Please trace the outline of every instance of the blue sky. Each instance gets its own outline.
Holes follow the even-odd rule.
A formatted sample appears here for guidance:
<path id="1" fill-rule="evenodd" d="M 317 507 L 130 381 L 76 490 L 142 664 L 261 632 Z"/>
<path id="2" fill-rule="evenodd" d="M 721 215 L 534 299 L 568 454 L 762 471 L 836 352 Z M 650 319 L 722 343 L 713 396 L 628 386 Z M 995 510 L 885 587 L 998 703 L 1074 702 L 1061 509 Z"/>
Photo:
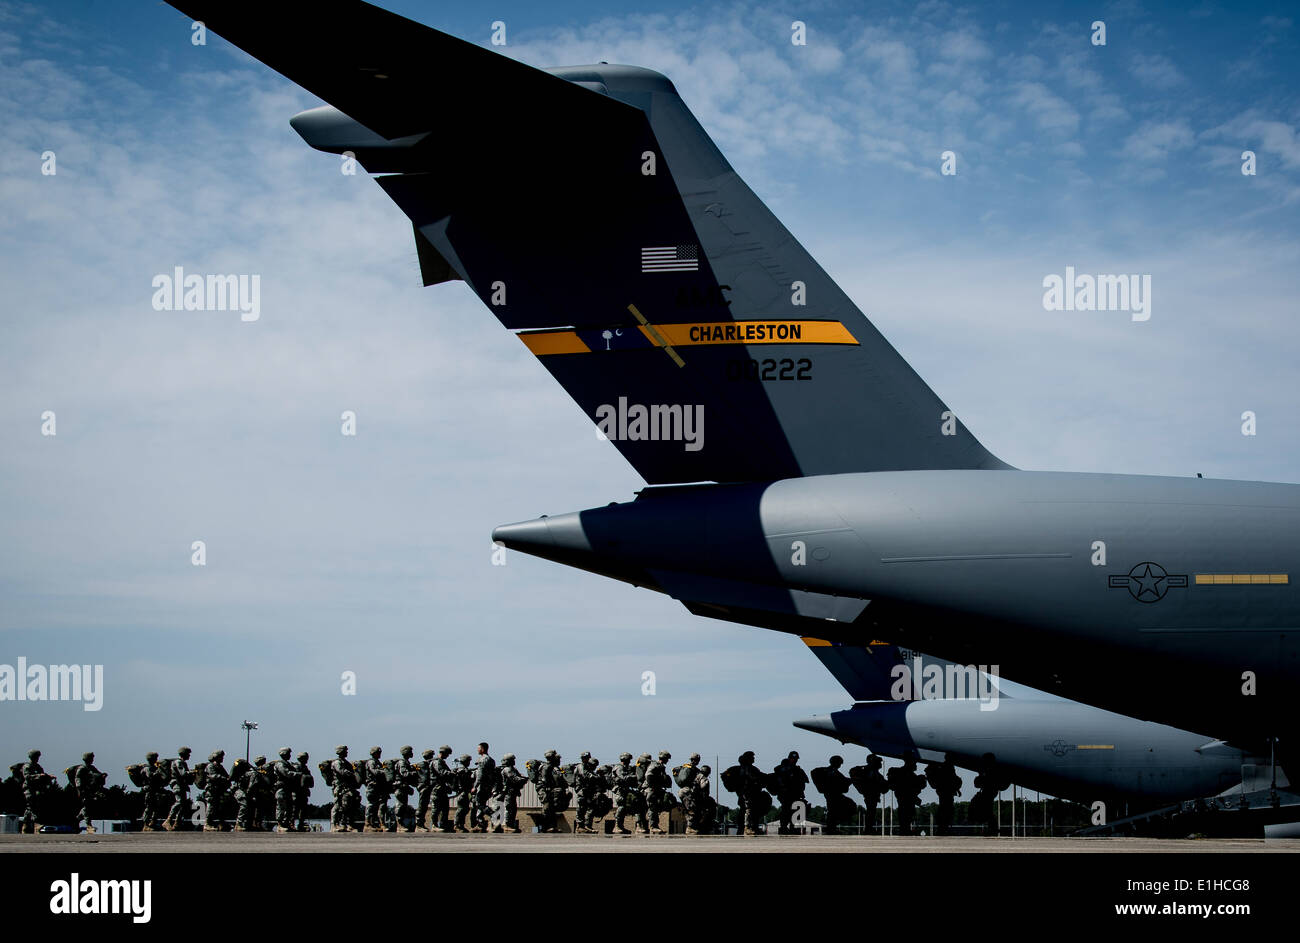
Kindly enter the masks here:
<path id="1" fill-rule="evenodd" d="M 0 346 L 0 661 L 104 663 L 105 709 L 87 714 L 74 704 L 0 704 L 0 755 L 17 760 L 35 743 L 60 770 L 92 747 L 113 771 L 150 750 L 241 748 L 240 720 L 259 720 L 256 748 L 302 747 L 321 759 L 335 743 L 495 748 L 530 757 L 550 747 L 613 759 L 621 749 L 731 757 L 748 748 L 768 767 L 792 747 L 819 764 L 833 744 L 789 725 L 791 718 L 843 707 L 848 699 L 794 638 L 693 618 L 669 599 L 520 555 L 493 568 L 488 540 L 493 525 L 627 499 L 643 483 L 532 358 L 459 283 L 421 289 L 408 222 L 373 183 L 304 146 L 287 119 L 317 100 L 216 37 L 194 48 L 187 19 L 163 4 L 114 2 L 5 3 L 0 4 L 0 279 L 6 298 Z M 993 453 L 1020 467 L 1296 481 L 1300 164 L 1297 23 L 1282 4 L 546 4 L 388 4 L 398 12 L 486 46 L 492 20 L 507 22 L 507 53 L 540 67 L 610 60 L 664 71 L 740 173 Z M 150 279 L 173 268 L 261 273 L 262 319 L 251 325 L 223 312 L 154 312 Z M 1152 274 L 1152 320 L 1135 324 L 1122 312 L 1045 312 L 1041 279 L 1065 270 Z M 358 437 L 339 436 L 341 410 L 358 412 Z M 58 437 L 39 435 L 42 411 L 58 413 Z M 207 541 L 208 566 L 189 566 L 194 539 Z M 808 46 L 789 43 L 791 20 L 807 22 Z M 1258 413 L 1259 435 L 1240 435 L 1242 411 Z M 1107 22 L 1107 46 L 1089 43 L 1092 20 Z M 357 672 L 358 695 L 340 695 L 341 672 Z M 957 153 L 957 176 L 938 173 L 943 150 Z M 1244 149 L 1257 152 L 1258 175 L 1239 173 Z M 657 696 L 641 696 L 642 671 L 657 672 Z M 58 174 L 40 175 L 43 151 L 56 151 Z"/>

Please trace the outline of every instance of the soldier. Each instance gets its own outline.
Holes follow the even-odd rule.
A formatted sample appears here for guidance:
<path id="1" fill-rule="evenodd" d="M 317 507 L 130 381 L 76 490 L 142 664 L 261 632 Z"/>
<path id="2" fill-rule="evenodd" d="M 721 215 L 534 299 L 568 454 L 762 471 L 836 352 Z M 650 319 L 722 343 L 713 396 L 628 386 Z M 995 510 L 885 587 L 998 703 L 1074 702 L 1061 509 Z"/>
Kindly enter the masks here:
<path id="1" fill-rule="evenodd" d="M 778 834 L 793 834 L 795 830 L 793 826 L 793 808 L 795 803 L 805 799 L 805 791 L 809 776 L 798 765 L 799 754 L 795 751 L 791 751 L 774 770 L 772 780 L 780 804 Z"/>
<path id="2" fill-rule="evenodd" d="M 583 824 L 588 815 L 587 796 L 583 788 L 583 784 L 586 774 L 586 765 L 591 758 L 590 751 L 583 751 L 578 762 L 565 770 L 564 777 L 567 784 L 574 791 L 576 803 L 574 833 L 580 833 L 584 831 Z"/>
<path id="3" fill-rule="evenodd" d="M 687 834 L 711 834 L 715 826 L 717 806 L 716 802 L 711 796 L 711 767 L 705 764 L 698 767 L 693 788 L 691 819 L 687 830 Z"/>
<path id="4" fill-rule="evenodd" d="M 767 790 L 767 778 L 755 764 L 755 753 L 747 751 L 738 758 L 738 763 L 723 773 L 723 785 L 738 796 L 739 821 L 745 835 L 749 836 L 758 835 L 764 818 L 773 803 Z"/>
<path id="5" fill-rule="evenodd" d="M 80 809 L 77 816 L 77 822 L 86 821 L 86 834 L 95 834 L 96 830 L 93 825 L 93 812 L 97 811 L 98 803 L 103 797 L 103 788 L 107 777 L 94 766 L 95 753 L 91 752 L 83 753 L 82 763 L 69 770 L 71 781 L 80 803 Z"/>
<path id="6" fill-rule="evenodd" d="M 292 765 L 292 769 L 296 776 L 293 798 L 293 812 L 294 828 L 300 832 L 305 832 L 310 830 L 307 820 L 311 791 L 314 786 L 314 778 L 311 773 L 309 763 L 309 753 L 300 751 Z"/>
<path id="7" fill-rule="evenodd" d="M 916 772 L 916 755 L 909 752 L 902 767 L 896 767 L 890 770 L 886 778 L 890 788 L 894 795 L 898 809 L 899 835 L 912 835 L 912 819 L 920 792 L 926 785 L 925 777 Z"/>
<path id="8" fill-rule="evenodd" d="M 206 818 L 203 831 L 223 831 L 225 827 L 225 799 L 231 783 L 230 773 L 226 770 L 223 764 L 225 753 L 221 750 L 217 750 L 210 754 L 203 772 L 203 798 L 206 810 Z"/>
<path id="9" fill-rule="evenodd" d="M 553 832 L 557 830 L 557 817 L 567 805 L 567 789 L 560 764 L 561 756 L 553 748 L 544 752 L 545 764 L 541 766 L 538 776 L 538 792 L 542 807 L 539 832 Z"/>
<path id="10" fill-rule="evenodd" d="M 145 762 L 139 771 L 143 784 L 141 788 L 144 799 L 142 831 L 158 831 L 169 804 L 167 800 L 167 787 L 170 777 L 158 761 L 158 753 L 151 751 L 146 754 Z"/>
<path id="11" fill-rule="evenodd" d="M 889 790 L 888 783 L 880 771 L 882 763 L 879 756 L 872 754 L 867 759 L 866 764 L 853 767 L 849 772 L 850 780 L 864 799 L 868 834 L 875 834 L 877 810 L 881 796 Z"/>
<path id="12" fill-rule="evenodd" d="M 672 778 L 678 787 L 678 799 L 687 818 L 687 834 L 697 833 L 692 824 L 695 818 L 694 805 L 696 790 L 696 781 L 699 767 L 700 757 L 699 753 L 692 753 L 687 763 L 681 765 L 672 769 Z"/>
<path id="13" fill-rule="evenodd" d="M 416 823 L 415 810 L 409 805 L 409 798 L 413 791 L 417 778 L 417 769 L 411 761 L 414 749 L 409 745 L 403 745 L 399 752 L 399 758 L 393 762 L 390 772 L 393 783 L 393 793 L 396 799 L 393 815 L 394 821 L 391 830 L 414 831 Z"/>
<path id="14" fill-rule="evenodd" d="M 997 766 L 994 754 L 986 752 L 981 759 L 978 772 L 973 782 L 977 792 L 971 801 L 969 810 L 972 821 L 983 823 L 985 836 L 996 835 L 998 830 L 995 809 L 996 797 L 1010 785 Z"/>
<path id="15" fill-rule="evenodd" d="M 267 766 L 267 758 L 263 755 L 259 755 L 254 758 L 249 784 L 249 793 L 252 822 L 251 830 L 261 831 L 266 830 L 266 821 L 274 817 L 275 786 L 272 767 Z"/>
<path id="16" fill-rule="evenodd" d="M 656 761 L 646 770 L 643 788 L 650 834 L 662 834 L 666 831 L 660 827 L 660 815 L 671 808 L 671 792 L 672 779 L 666 764 L 672 755 L 667 751 L 661 750 Z"/>
<path id="17" fill-rule="evenodd" d="M 54 779 L 51 775 L 45 773 L 39 762 L 41 751 L 33 749 L 28 754 L 28 761 L 19 768 L 25 803 L 24 813 L 20 827 L 20 833 L 35 834 L 39 827 L 38 814 L 45 811 L 45 796 Z"/>
<path id="18" fill-rule="evenodd" d="M 170 831 L 185 830 L 190 827 L 190 809 L 189 790 L 194 778 L 187 763 L 192 751 L 186 745 L 178 749 L 178 758 L 170 761 L 168 765 L 169 785 L 173 800 L 166 817 L 165 828 Z"/>
<path id="19" fill-rule="evenodd" d="M 624 825 L 627 814 L 632 813 L 635 817 L 635 826 L 648 832 L 648 826 L 645 820 L 643 798 L 638 786 L 637 769 L 631 765 L 632 754 L 625 752 L 620 755 L 619 764 L 612 769 L 611 780 L 615 795 L 614 811 L 615 821 L 615 831 L 620 834 L 632 834 Z"/>
<path id="20" fill-rule="evenodd" d="M 471 757 L 467 754 L 463 754 L 457 759 L 457 764 L 453 771 L 454 775 L 456 802 L 456 810 L 454 831 L 461 832 L 468 832 L 467 820 L 471 811 L 471 797 L 474 781 L 474 771 L 470 769 Z"/>
<path id="21" fill-rule="evenodd" d="M 348 747 L 342 744 L 336 748 L 336 759 L 328 763 L 322 763 L 319 767 L 325 779 L 327 786 L 331 787 L 334 799 L 331 811 L 331 830 L 335 832 L 354 832 L 353 823 L 359 803 L 360 775 L 355 765 L 348 760 Z"/>
<path id="22" fill-rule="evenodd" d="M 950 835 L 951 831 L 955 795 L 961 794 L 962 780 L 955 770 L 951 757 L 947 755 L 942 763 L 931 763 L 927 765 L 926 779 L 938 796 L 938 813 L 936 831 L 937 835 Z"/>
<path id="23" fill-rule="evenodd" d="M 278 760 L 272 765 L 275 793 L 275 815 L 276 821 L 275 832 L 286 833 L 294 831 L 294 814 L 296 810 L 296 801 L 299 782 L 297 769 L 290 759 L 292 752 L 288 746 L 278 750 Z"/>
<path id="24" fill-rule="evenodd" d="M 846 795 L 852 782 L 840 770 L 844 762 L 842 756 L 836 755 L 830 757 L 828 766 L 813 771 L 813 784 L 826 799 L 827 816 L 823 834 L 832 835 L 841 834 L 840 826 L 851 817 L 856 807 L 853 801 Z"/>
<path id="25" fill-rule="evenodd" d="M 431 830 L 426 823 L 433 791 L 437 780 L 437 776 L 433 760 L 436 754 L 433 749 L 427 749 L 422 752 L 422 763 L 417 765 L 416 791 L 418 798 L 415 831 L 427 832 Z"/>
<path id="26" fill-rule="evenodd" d="M 472 798 L 473 810 L 471 818 L 472 830 L 478 832 L 488 832 L 491 828 L 492 809 L 490 799 L 497 789 L 498 777 L 496 763 L 490 755 L 488 742 L 480 742 L 477 747 L 478 758 L 474 775 Z"/>
<path id="27" fill-rule="evenodd" d="M 498 797 L 504 811 L 503 825 L 496 825 L 494 832 L 506 831 L 519 834 L 521 830 L 517 818 L 518 798 L 528 780 L 515 766 L 515 754 L 506 752 L 503 756 L 499 773 Z"/>
<path id="28" fill-rule="evenodd" d="M 382 761 L 382 748 L 375 746 L 370 749 L 370 758 L 362 763 L 362 775 L 366 791 L 366 808 L 364 832 L 386 832 L 387 805 L 391 787 L 390 777 Z"/>
<path id="29" fill-rule="evenodd" d="M 452 752 L 450 746 L 444 745 L 439 748 L 434 774 L 435 778 L 432 796 L 432 816 L 430 827 L 439 829 L 444 832 L 454 831 L 450 816 L 450 800 L 456 790 L 456 774 L 447 761 Z"/>
<path id="30" fill-rule="evenodd" d="M 609 810 L 606 793 L 608 782 L 604 773 L 600 771 L 600 762 L 588 755 L 579 774 L 577 787 L 578 799 L 578 808 L 575 826 L 575 832 L 591 834 L 596 832 L 594 821 L 598 815 L 602 820 Z"/>
<path id="31" fill-rule="evenodd" d="M 241 832 L 256 830 L 256 768 L 246 760 L 237 758 L 232 767 L 231 774 L 233 794 L 237 804 L 237 810 L 234 831 Z"/>

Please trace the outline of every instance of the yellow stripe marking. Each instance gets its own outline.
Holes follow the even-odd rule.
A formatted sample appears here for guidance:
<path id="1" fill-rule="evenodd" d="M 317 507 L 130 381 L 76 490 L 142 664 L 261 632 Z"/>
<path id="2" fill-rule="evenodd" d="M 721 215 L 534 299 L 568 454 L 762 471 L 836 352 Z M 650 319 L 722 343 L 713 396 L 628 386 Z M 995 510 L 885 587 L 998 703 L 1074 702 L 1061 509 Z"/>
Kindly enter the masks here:
<path id="1" fill-rule="evenodd" d="M 1272 574 L 1195 574 L 1195 582 L 1198 585 L 1289 585 L 1289 575 L 1284 573 L 1274 573 Z"/>
<path id="2" fill-rule="evenodd" d="M 835 321 L 801 320 L 752 320 L 729 322 L 702 322 L 656 325 L 650 328 L 659 332 L 673 346 L 793 344 L 824 344 L 855 345 L 859 343 L 842 323 Z"/>
<path id="3" fill-rule="evenodd" d="M 545 332 L 523 333 L 518 335 L 531 352 L 538 356 L 557 354 L 584 353 L 592 351 L 574 331 L 547 331 Z"/>
<path id="4" fill-rule="evenodd" d="M 829 647 L 832 643 L 826 640 L 808 637 L 803 637 L 802 640 L 808 647 Z"/>
<path id="5" fill-rule="evenodd" d="M 1111 750 L 1115 749 L 1114 745 L 1094 744 L 1086 745 L 1082 744 L 1075 747 L 1080 750 Z"/>
<path id="6" fill-rule="evenodd" d="M 656 329 L 639 311 L 634 304 L 630 304 L 626 307 L 637 319 L 641 325 L 642 332 L 646 334 L 653 343 L 664 349 L 679 368 L 684 366 L 684 362 L 671 346 Z"/>

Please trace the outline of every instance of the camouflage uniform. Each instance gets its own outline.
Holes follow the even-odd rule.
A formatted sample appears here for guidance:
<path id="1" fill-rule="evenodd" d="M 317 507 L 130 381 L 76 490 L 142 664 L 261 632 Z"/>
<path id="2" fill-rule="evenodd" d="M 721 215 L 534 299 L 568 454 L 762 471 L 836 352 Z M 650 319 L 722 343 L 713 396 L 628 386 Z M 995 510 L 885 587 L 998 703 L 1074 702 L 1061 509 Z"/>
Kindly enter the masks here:
<path id="1" fill-rule="evenodd" d="M 628 813 L 634 814 L 636 827 L 648 831 L 645 818 L 643 799 L 639 787 L 636 767 L 631 765 L 632 754 L 625 752 L 620 755 L 620 763 L 612 769 L 611 778 L 615 794 L 614 814 L 615 820 L 615 830 L 620 834 L 632 834 L 624 825 Z"/>
<path id="2" fill-rule="evenodd" d="M 557 751 L 550 749 L 545 752 L 544 756 L 546 763 L 540 768 L 538 791 L 541 808 L 541 819 L 540 832 L 556 832 L 558 814 L 567 806 L 567 789 L 560 763 L 561 758 Z"/>
<path id="3" fill-rule="evenodd" d="M 694 808 L 696 792 L 696 780 L 701 756 L 697 753 L 692 753 L 687 763 L 681 765 L 672 769 L 672 780 L 678 787 L 678 799 L 687 818 L 687 834 L 693 834 L 697 832 L 693 824 L 695 817 Z"/>
<path id="4" fill-rule="evenodd" d="M 661 814 L 672 808 L 672 797 L 670 791 L 672 780 L 666 764 L 671 757 L 670 753 L 665 750 L 659 752 L 658 757 L 646 770 L 643 788 L 650 834 L 662 834 L 666 831 L 660 827 Z"/>
<path id="5" fill-rule="evenodd" d="M 224 812 L 225 800 L 231 784 L 231 778 L 223 763 L 225 752 L 218 749 L 210 755 L 204 769 L 204 786 L 203 797 L 206 809 L 205 831 L 222 831 L 225 826 Z"/>
<path id="6" fill-rule="evenodd" d="M 491 827 L 492 808 L 490 800 L 497 786 L 497 772 L 496 763 L 487 751 L 487 744 L 479 744 L 479 756 L 474 773 L 472 800 L 473 808 L 471 819 L 472 829 L 477 832 L 487 832 Z"/>
<path id="7" fill-rule="evenodd" d="M 433 760 L 436 752 L 431 749 L 426 749 L 422 754 L 423 761 L 419 766 L 416 787 L 418 802 L 416 813 L 416 831 L 430 831 L 426 823 L 432 796 L 437 780 L 437 775 Z"/>
<path id="8" fill-rule="evenodd" d="M 332 790 L 334 799 L 331 811 L 331 830 L 337 832 L 354 832 L 353 823 L 359 803 L 360 776 L 356 766 L 347 759 L 348 750 L 347 746 L 337 746 L 336 751 L 336 759 L 328 764 L 322 764 L 321 770 Z"/>
<path id="9" fill-rule="evenodd" d="M 29 834 L 34 834 L 39 826 L 38 813 L 44 811 L 44 797 L 53 780 L 51 776 L 45 773 L 39 762 L 41 751 L 32 749 L 28 755 L 29 761 L 21 767 L 21 776 L 25 805 L 20 831 Z"/>
<path id="10" fill-rule="evenodd" d="M 429 828 L 438 828 L 445 832 L 455 831 L 450 818 L 450 799 L 455 792 L 456 782 L 455 773 L 446 760 L 453 753 L 449 745 L 443 745 L 439 749 L 434 771 L 434 780 L 432 796 L 432 816 Z"/>
<path id="11" fill-rule="evenodd" d="M 381 759 L 383 750 L 376 745 L 370 749 L 370 759 L 363 762 L 363 774 L 366 793 L 366 807 L 364 831 L 371 832 L 387 831 L 387 805 L 391 787 L 389 775 Z"/>
<path id="12" fill-rule="evenodd" d="M 88 752 L 83 755 L 81 764 L 74 768 L 72 777 L 73 785 L 80 803 L 80 807 L 77 818 L 78 823 L 85 820 L 87 834 L 93 834 L 97 831 L 93 826 L 93 813 L 97 808 L 98 801 L 103 798 L 103 787 L 106 781 L 106 775 L 98 770 L 94 765 L 95 753 Z"/>
<path id="13" fill-rule="evenodd" d="M 416 778 L 416 770 L 411 761 L 414 749 L 409 745 L 404 745 L 399 752 L 399 757 L 392 765 L 393 791 L 396 801 L 393 815 L 395 828 L 406 831 L 413 831 L 415 827 L 415 810 L 410 807 L 409 800 Z"/>
<path id="14" fill-rule="evenodd" d="M 309 763 L 309 753 L 300 751 L 291 767 L 296 776 L 293 800 L 293 827 L 298 831 L 303 832 L 311 830 L 307 820 L 309 812 L 308 807 L 310 800 L 311 791 L 314 786 L 314 780 Z"/>
<path id="15" fill-rule="evenodd" d="M 166 817 L 165 826 L 167 830 L 185 830 L 191 827 L 190 818 L 191 814 L 189 792 L 193 777 L 188 764 L 188 760 L 192 752 L 189 747 L 183 746 L 178 751 L 178 758 L 171 761 L 169 765 L 170 780 L 169 785 L 173 800 Z"/>
<path id="16" fill-rule="evenodd" d="M 738 758 L 738 785 L 736 791 L 741 822 L 744 835 L 757 835 L 767 812 L 771 807 L 771 798 L 766 790 L 768 782 L 766 775 L 755 765 L 755 754 L 751 751 L 747 751 Z"/>
<path id="17" fill-rule="evenodd" d="M 497 795 L 504 811 L 504 826 L 496 826 L 496 831 L 506 831 L 517 833 L 521 831 L 517 818 L 518 798 L 528 779 L 515 766 L 515 755 L 507 752 L 502 758 Z"/>
<path id="18" fill-rule="evenodd" d="M 142 831 L 157 831 L 169 806 L 167 792 L 169 778 L 158 762 L 158 753 L 148 752 L 140 773 L 145 783 L 142 789 L 144 799 Z"/>
<path id="19" fill-rule="evenodd" d="M 252 816 L 252 830 L 265 830 L 267 820 L 274 817 L 275 788 L 272 768 L 268 766 L 265 755 L 259 755 L 254 758 L 252 774 L 249 779 L 250 804 Z"/>
<path id="20" fill-rule="evenodd" d="M 274 776 L 276 831 L 282 833 L 294 831 L 294 817 L 299 779 L 299 773 L 290 759 L 292 752 L 290 748 L 286 747 L 278 751 L 279 758 L 272 766 Z"/>
<path id="21" fill-rule="evenodd" d="M 456 791 L 456 810 L 454 831 L 466 832 L 471 829 L 466 826 L 471 807 L 471 797 L 474 781 L 474 771 L 470 769 L 471 757 L 467 754 L 462 754 L 457 761 L 457 765 L 453 771 Z"/>
<path id="22" fill-rule="evenodd" d="M 609 808 L 609 801 L 606 793 L 608 782 L 605 774 L 601 769 L 598 760 L 588 757 L 579 773 L 578 783 L 579 807 L 576 831 L 588 833 L 595 833 L 594 821 L 597 816 L 603 819 Z"/>
<path id="23" fill-rule="evenodd" d="M 698 766 L 693 791 L 693 804 L 688 833 L 709 834 L 713 832 L 716 820 L 717 806 L 716 802 L 711 796 L 711 767 L 706 764 Z"/>
<path id="24" fill-rule="evenodd" d="M 586 774 L 586 765 L 591 758 L 590 751 L 582 751 L 579 761 L 566 770 L 565 777 L 566 783 L 574 790 L 575 798 L 575 833 L 584 831 L 584 823 L 589 813 L 588 809 L 587 794 L 583 787 Z"/>

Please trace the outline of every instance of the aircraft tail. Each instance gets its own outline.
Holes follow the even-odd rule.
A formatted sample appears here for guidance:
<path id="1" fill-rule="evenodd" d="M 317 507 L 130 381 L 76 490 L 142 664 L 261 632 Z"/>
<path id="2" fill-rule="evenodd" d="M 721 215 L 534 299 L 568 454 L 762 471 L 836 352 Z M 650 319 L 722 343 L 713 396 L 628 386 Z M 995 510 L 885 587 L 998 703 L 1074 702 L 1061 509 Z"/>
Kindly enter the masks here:
<path id="1" fill-rule="evenodd" d="M 937 686 L 935 690 L 937 697 L 984 696 L 996 687 L 978 668 L 970 668 L 881 641 L 872 641 L 868 646 L 857 646 L 805 636 L 801 639 L 856 702 L 916 700 L 925 691 L 927 679 Z M 999 692 L 998 697 L 1010 696 Z"/>
<path id="2" fill-rule="evenodd" d="M 413 222 L 424 284 L 462 279 L 544 365 L 648 483 L 760 481 L 819 474 L 884 470 L 1006 467 L 977 441 L 737 175 L 664 76 L 646 69 L 607 64 L 539 70 L 356 0 L 173 0 L 171 4 L 331 104 L 296 116 L 292 124 L 313 147 L 334 153 L 351 151 Z"/>

